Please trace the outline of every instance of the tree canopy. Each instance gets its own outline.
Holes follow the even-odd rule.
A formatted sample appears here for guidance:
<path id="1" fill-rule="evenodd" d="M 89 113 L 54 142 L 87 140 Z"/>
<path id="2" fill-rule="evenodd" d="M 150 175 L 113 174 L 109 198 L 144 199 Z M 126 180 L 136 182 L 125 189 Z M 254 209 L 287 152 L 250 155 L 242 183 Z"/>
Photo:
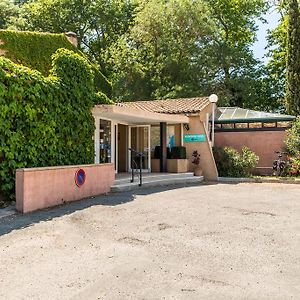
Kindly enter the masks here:
<path id="1" fill-rule="evenodd" d="M 282 100 L 284 96 L 285 68 L 284 59 L 275 57 L 284 55 L 279 51 L 285 48 L 286 27 L 283 25 L 271 33 L 269 37 L 271 63 L 267 67 L 255 58 L 251 49 L 256 39 L 257 22 L 270 7 L 269 1 L 264 0 L 105 0 L 5 0 L 0 3 L 8 13 L 0 15 L 0 27 L 5 28 L 9 27 L 21 30 L 43 31 L 57 33 L 72 31 L 78 35 L 79 48 L 96 61 L 100 70 L 113 82 L 113 96 L 117 101 L 198 96 L 207 95 L 213 92 L 218 94 L 222 105 L 238 106 L 256 109 L 275 110 L 282 108 Z M 281 47 L 273 47 L 279 43 Z"/>

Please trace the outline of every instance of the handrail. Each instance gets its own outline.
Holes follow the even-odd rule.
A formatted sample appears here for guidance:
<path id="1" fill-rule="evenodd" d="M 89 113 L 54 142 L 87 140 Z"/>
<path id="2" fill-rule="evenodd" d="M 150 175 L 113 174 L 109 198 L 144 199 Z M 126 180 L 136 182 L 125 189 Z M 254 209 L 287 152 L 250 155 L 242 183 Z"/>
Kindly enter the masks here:
<path id="1" fill-rule="evenodd" d="M 134 171 L 133 164 L 137 165 L 136 161 L 133 159 L 133 155 L 132 154 L 135 153 L 138 158 L 139 156 L 139 171 L 140 175 L 139 177 L 140 181 L 139 186 L 142 186 L 142 158 L 145 157 L 145 154 L 134 149 L 130 148 L 127 149 L 131 152 L 131 164 L 132 177 L 131 181 L 133 184 L 134 180 Z"/>

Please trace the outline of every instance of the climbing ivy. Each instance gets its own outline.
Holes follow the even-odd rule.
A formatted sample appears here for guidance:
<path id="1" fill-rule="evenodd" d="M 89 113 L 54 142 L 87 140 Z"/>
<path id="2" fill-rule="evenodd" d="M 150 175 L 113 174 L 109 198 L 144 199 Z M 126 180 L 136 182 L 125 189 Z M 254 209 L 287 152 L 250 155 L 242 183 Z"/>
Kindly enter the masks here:
<path id="1" fill-rule="evenodd" d="M 97 96 L 94 89 L 94 75 L 92 67 L 84 57 L 69 50 L 59 48 L 53 56 L 52 65 L 49 76 L 45 77 L 39 72 L 17 64 L 6 58 L 0 57 L 0 172 L 0 189 L 7 198 L 14 198 L 15 172 L 17 168 L 80 164 L 88 164 L 94 162 L 94 144 L 93 140 L 94 130 L 94 121 L 91 111 Z"/>
<path id="2" fill-rule="evenodd" d="M 65 34 L 56 34 L 36 32 L 24 31 L 0 30 L 0 54 L 3 50 L 4 56 L 17 63 L 39 71 L 45 76 L 49 75 L 52 63 L 51 56 L 57 49 L 62 48 L 68 49 L 73 51 L 88 59 L 85 54 L 80 51 L 72 44 L 68 40 Z M 103 74 L 102 74 L 97 65 L 89 60 L 91 66 L 95 75 L 94 78 L 94 82 L 96 90 L 100 90 L 110 97 L 111 93 L 111 84 Z"/>

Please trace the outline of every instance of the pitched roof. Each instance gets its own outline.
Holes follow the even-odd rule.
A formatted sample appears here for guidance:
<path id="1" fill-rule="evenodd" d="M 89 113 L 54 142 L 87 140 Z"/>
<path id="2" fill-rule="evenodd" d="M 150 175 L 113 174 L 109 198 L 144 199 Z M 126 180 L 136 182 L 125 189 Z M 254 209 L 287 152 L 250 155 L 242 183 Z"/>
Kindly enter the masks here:
<path id="1" fill-rule="evenodd" d="M 201 111 L 210 103 L 208 97 L 199 97 L 195 98 L 187 98 L 173 99 L 159 100 L 147 101 L 125 102 L 115 104 L 122 107 L 136 109 L 151 112 L 170 114 L 192 113 L 196 113 Z"/>
<path id="2" fill-rule="evenodd" d="M 218 107 L 216 112 L 215 123 L 222 123 L 255 122 L 266 122 L 287 121 L 291 121 L 295 119 L 294 116 L 276 113 L 270 113 L 261 111 L 257 111 L 235 107 Z"/>

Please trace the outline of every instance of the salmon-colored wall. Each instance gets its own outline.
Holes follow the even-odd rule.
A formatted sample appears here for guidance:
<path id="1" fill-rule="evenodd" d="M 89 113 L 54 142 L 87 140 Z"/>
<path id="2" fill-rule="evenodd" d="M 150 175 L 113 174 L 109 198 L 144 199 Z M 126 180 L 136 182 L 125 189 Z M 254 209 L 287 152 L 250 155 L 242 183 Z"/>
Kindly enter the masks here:
<path id="1" fill-rule="evenodd" d="M 192 163 L 192 154 L 196 149 L 201 156 L 200 159 L 200 166 L 203 170 L 203 174 L 206 180 L 217 180 L 218 174 L 216 166 L 211 147 L 207 138 L 206 142 L 192 142 L 184 143 L 187 153 L 187 157 L 189 160 L 189 171 L 194 171 L 194 166 Z M 199 115 L 189 116 L 189 130 L 184 129 L 184 134 L 207 134 L 203 123 L 200 119 Z"/>
<path id="2" fill-rule="evenodd" d="M 284 142 L 286 135 L 285 131 L 247 131 L 243 132 L 215 132 L 215 147 L 223 147 L 228 146 L 240 151 L 244 145 L 249 148 L 259 156 L 259 161 L 257 167 L 267 168 L 272 168 L 272 163 L 277 157 L 274 151 L 284 150 Z"/>
<path id="3" fill-rule="evenodd" d="M 23 213 L 58 205 L 68 202 L 83 199 L 88 197 L 95 196 L 109 192 L 115 180 L 114 164 L 94 164 L 96 165 L 69 166 L 23 169 L 18 169 L 16 173 L 16 206 L 17 210 Z M 86 172 L 86 179 L 84 184 L 80 187 L 77 186 L 75 182 L 75 172 L 81 168 Z"/>

